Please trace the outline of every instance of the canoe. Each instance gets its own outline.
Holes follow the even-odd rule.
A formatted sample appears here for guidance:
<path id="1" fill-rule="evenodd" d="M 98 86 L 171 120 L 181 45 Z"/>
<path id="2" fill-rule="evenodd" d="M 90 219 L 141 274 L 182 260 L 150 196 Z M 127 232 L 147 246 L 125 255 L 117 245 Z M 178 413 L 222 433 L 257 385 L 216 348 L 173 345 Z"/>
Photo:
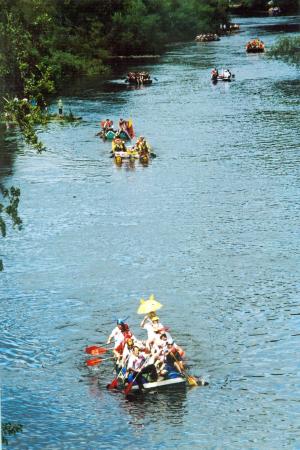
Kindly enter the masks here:
<path id="1" fill-rule="evenodd" d="M 117 133 L 111 130 L 108 131 L 108 132 L 104 134 L 104 132 L 103 132 L 101 137 L 104 139 L 111 140 L 113 140 L 116 136 Z M 128 134 L 123 131 L 122 131 L 118 133 L 118 137 L 119 137 L 123 140 L 129 140 L 130 138 Z"/>

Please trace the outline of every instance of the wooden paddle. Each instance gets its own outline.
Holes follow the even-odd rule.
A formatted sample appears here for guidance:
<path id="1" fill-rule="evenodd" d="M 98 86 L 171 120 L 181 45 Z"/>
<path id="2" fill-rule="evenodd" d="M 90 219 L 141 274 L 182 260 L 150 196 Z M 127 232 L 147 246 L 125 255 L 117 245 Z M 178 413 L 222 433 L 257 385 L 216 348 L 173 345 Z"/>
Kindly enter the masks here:
<path id="1" fill-rule="evenodd" d="M 181 370 L 181 372 L 180 372 L 185 378 L 189 386 L 198 386 L 198 384 L 196 378 L 188 374 L 187 374 L 186 370 Z M 178 363 L 179 361 L 171 351 L 170 353 L 174 360 Z"/>

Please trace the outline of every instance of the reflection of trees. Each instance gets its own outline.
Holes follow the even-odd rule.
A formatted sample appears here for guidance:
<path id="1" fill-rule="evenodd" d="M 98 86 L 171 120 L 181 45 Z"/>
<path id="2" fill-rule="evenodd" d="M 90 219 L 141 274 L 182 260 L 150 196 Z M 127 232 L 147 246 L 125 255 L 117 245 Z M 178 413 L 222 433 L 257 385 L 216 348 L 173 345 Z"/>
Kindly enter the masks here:
<path id="1" fill-rule="evenodd" d="M 17 145 L 16 141 L 12 139 L 12 132 L 9 136 L 3 125 L 0 128 L 0 183 L 2 178 L 6 176 L 11 175 L 14 161 L 15 157 L 15 152 L 17 149 Z"/>
<path id="2" fill-rule="evenodd" d="M 0 176 L 0 237 L 6 237 L 7 219 L 11 219 L 13 227 L 17 227 L 20 229 L 22 222 L 18 214 L 18 209 L 20 194 L 20 190 L 14 187 L 6 188 L 1 184 L 1 178 L 11 174 L 16 146 L 16 141 L 7 141 L 4 134 L 0 128 L 0 148 L 2 149 L 0 153 L 0 169 L 1 167 Z M 0 261 L 0 271 L 3 271 L 3 263 L 1 258 Z"/>

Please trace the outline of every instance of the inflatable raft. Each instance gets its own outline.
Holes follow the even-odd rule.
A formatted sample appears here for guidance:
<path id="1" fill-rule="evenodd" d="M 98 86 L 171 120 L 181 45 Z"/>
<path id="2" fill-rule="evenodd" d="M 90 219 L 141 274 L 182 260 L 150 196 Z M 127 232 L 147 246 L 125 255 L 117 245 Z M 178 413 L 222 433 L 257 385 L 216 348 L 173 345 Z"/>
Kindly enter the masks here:
<path id="1" fill-rule="evenodd" d="M 265 47 L 264 42 L 257 38 L 249 41 L 248 42 L 246 45 L 246 52 L 249 53 L 260 53 L 265 51 Z"/>

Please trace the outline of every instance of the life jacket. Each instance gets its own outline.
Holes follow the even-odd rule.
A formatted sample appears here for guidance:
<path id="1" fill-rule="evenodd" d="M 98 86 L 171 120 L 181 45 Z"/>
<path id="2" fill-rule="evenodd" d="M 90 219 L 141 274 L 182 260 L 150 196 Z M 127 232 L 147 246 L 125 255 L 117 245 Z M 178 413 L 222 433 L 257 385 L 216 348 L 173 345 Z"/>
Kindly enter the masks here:
<path id="1" fill-rule="evenodd" d="M 114 151 L 126 151 L 126 148 L 124 142 L 119 138 L 117 138 L 116 140 L 115 138 L 114 145 L 115 143 L 114 147 Z"/>

